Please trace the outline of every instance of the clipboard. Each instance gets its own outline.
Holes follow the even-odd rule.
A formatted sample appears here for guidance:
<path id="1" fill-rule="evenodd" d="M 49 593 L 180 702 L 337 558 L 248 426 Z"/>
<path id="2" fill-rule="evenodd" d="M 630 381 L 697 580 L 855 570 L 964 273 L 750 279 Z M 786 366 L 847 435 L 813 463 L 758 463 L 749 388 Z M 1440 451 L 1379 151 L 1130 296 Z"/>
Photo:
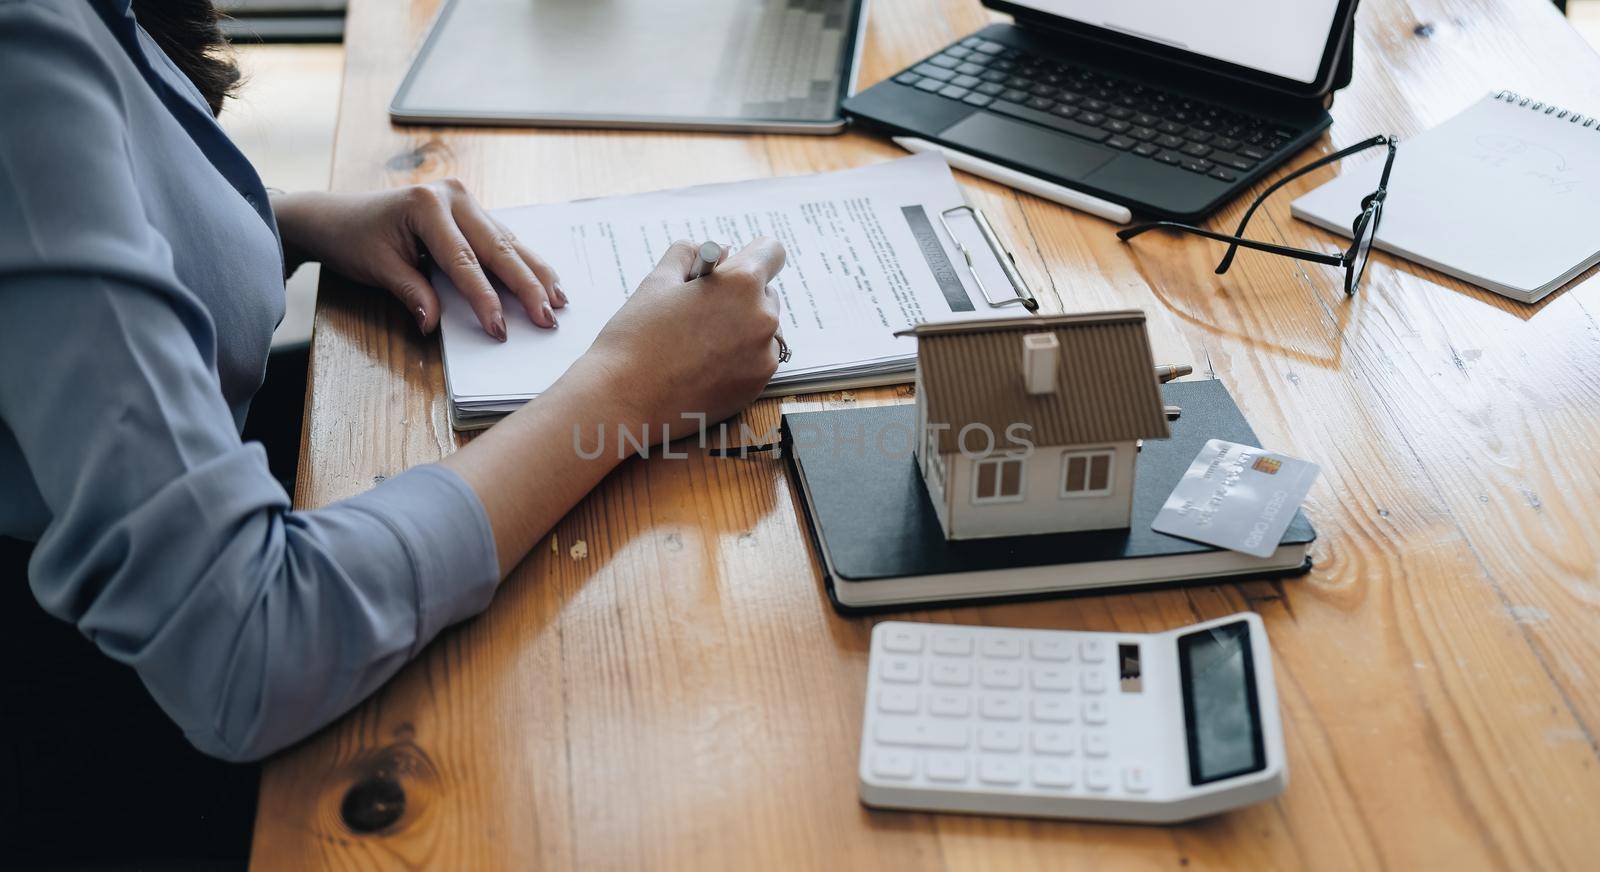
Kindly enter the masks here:
<path id="1" fill-rule="evenodd" d="M 985 303 L 992 309 L 1020 304 L 1027 312 L 1037 314 L 1039 307 L 1037 299 L 1018 268 L 1013 254 L 1004 244 L 983 210 L 965 204 L 944 210 L 938 216 L 946 234 L 955 245 Z M 983 259 L 975 257 L 973 247 L 957 233 L 950 219 L 963 215 L 977 230 L 984 245 L 992 255 L 993 260 L 1010 291 L 1010 296 L 997 296 L 990 289 L 996 278 L 992 273 L 988 282 L 984 278 Z"/>
<path id="2" fill-rule="evenodd" d="M 925 154 L 831 173 L 752 180 L 500 211 L 505 224 L 525 236 L 564 241 L 567 272 L 588 277 L 596 291 L 588 308 L 576 307 L 564 315 L 560 332 L 543 333 L 514 321 L 511 333 L 523 328 L 523 340 L 499 343 L 486 338 L 473 316 L 443 272 L 436 269 L 431 276 L 444 308 L 440 339 L 453 429 L 473 429 L 511 412 L 548 389 L 626 301 L 629 273 L 657 259 L 668 238 L 714 238 L 723 228 L 770 229 L 772 235 L 795 234 L 793 283 L 775 292 L 791 297 L 784 333 L 795 357 L 767 384 L 766 397 L 910 382 L 916 361 L 914 347 L 893 338 L 895 329 L 926 321 L 985 319 L 1036 311 L 1041 307 L 992 221 L 967 200 L 943 159 Z"/>
<path id="3" fill-rule="evenodd" d="M 1017 305 L 1030 314 L 1037 314 L 1039 309 L 1037 298 L 1018 268 L 1015 258 L 983 211 L 966 203 L 937 212 L 939 227 L 964 266 L 981 298 L 981 304 L 993 310 Z M 845 375 L 811 381 L 799 392 L 810 393 L 851 390 L 902 383 L 908 380 L 909 370 L 865 375 Z M 485 429 L 507 411 L 489 415 L 463 416 L 453 402 L 447 404 L 450 426 L 458 432 Z M 766 399 L 790 396 L 798 392 L 794 386 L 772 385 L 759 396 Z M 941 258 L 949 254 L 949 246 L 938 240 Z M 960 283 L 960 296 L 966 298 L 965 283 Z M 921 212 L 920 206 L 907 207 Z M 1001 288 L 1009 288 L 1009 295 L 1003 292 Z"/>

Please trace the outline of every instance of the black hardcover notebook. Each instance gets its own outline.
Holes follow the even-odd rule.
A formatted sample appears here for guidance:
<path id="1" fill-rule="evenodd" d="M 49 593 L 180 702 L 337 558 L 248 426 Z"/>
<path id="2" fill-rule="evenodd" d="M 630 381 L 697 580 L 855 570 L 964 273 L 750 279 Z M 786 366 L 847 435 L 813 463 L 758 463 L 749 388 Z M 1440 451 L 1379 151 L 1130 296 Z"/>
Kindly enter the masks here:
<path id="1" fill-rule="evenodd" d="M 842 612 L 992 599 L 1030 597 L 1099 588 L 1231 577 L 1259 578 L 1303 573 L 1311 567 L 1306 551 L 1316 534 L 1302 511 L 1297 513 L 1272 557 L 1259 558 L 1155 532 L 1151 521 L 1206 442 L 1214 438 L 1260 447 L 1255 434 L 1219 380 L 1163 384 L 1164 402 L 1182 407 L 1182 416 L 1171 424 L 1171 439 L 1145 442 L 1137 460 L 1131 528 L 960 541 L 946 540 L 908 445 L 915 437 L 916 405 L 905 405 L 785 414 L 782 436 L 831 598 Z"/>

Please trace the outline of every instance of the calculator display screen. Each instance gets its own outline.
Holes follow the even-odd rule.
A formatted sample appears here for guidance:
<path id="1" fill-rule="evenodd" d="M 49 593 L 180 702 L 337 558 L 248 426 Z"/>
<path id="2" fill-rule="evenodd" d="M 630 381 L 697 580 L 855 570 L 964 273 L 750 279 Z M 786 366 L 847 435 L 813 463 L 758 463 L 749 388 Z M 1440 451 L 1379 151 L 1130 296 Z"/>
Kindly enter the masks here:
<path id="1" fill-rule="evenodd" d="M 1198 785 L 1265 769 L 1265 753 L 1252 659 L 1248 624 L 1242 621 L 1179 636 L 1178 645 L 1191 784 Z"/>

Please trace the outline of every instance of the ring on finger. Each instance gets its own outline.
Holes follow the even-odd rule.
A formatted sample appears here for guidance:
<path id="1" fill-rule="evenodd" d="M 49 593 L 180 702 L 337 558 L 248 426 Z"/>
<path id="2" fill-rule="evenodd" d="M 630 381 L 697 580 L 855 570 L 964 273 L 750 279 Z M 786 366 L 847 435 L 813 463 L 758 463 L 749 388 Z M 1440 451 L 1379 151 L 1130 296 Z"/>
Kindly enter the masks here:
<path id="1" fill-rule="evenodd" d="M 789 362 L 792 358 L 792 352 L 781 333 L 775 334 L 774 338 L 777 342 L 779 351 L 778 360 L 780 364 Z"/>

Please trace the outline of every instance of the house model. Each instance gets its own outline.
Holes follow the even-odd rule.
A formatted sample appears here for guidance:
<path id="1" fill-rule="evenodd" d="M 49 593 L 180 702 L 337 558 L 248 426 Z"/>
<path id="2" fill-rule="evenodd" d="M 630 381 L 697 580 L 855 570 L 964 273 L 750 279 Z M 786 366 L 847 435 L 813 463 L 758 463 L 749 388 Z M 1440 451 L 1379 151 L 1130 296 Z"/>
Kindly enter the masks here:
<path id="1" fill-rule="evenodd" d="M 1129 527 L 1139 440 L 1170 436 L 1142 312 L 1117 312 L 920 325 L 903 333 L 918 338 L 917 396 L 918 404 L 917 461 L 946 537 L 955 540 Z"/>

